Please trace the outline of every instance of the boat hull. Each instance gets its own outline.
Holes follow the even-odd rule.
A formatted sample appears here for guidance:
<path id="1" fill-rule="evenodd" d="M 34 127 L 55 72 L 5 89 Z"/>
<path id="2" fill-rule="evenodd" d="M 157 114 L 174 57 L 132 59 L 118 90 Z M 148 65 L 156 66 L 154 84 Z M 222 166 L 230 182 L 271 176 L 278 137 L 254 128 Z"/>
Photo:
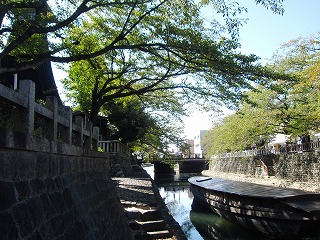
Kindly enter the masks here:
<path id="1" fill-rule="evenodd" d="M 295 196 L 276 197 L 271 194 L 271 196 L 255 194 L 251 195 L 245 194 L 239 190 L 239 192 L 226 189 L 222 190 L 224 186 L 228 187 L 229 182 L 211 179 L 207 180 L 201 176 L 189 179 L 194 197 L 194 204 L 200 205 L 210 210 L 216 214 L 247 229 L 253 229 L 263 233 L 272 238 L 291 239 L 300 239 L 300 237 L 317 235 L 319 230 L 320 224 L 318 211 L 313 211 L 292 207 L 296 203 L 301 203 L 301 201 L 314 202 L 320 201 L 320 195 L 316 194 L 307 194 L 307 196 L 302 195 L 302 192 Z M 252 185 L 253 189 L 260 186 Z M 284 189 L 275 189 L 279 191 Z M 236 184 L 234 181 L 230 183 Z M 250 185 L 245 186 L 250 187 Z"/>

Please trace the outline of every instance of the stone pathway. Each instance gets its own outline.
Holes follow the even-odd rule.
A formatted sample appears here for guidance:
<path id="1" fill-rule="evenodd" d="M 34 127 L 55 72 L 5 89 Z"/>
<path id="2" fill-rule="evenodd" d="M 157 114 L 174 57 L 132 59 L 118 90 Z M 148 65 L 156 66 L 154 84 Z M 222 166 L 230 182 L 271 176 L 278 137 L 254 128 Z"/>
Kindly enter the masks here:
<path id="1" fill-rule="evenodd" d="M 127 216 L 129 225 L 136 240 L 170 239 L 184 240 L 188 239 L 184 235 L 179 225 L 169 213 L 167 208 L 159 193 L 158 189 L 149 175 L 140 167 L 135 167 L 134 170 L 133 176 L 129 177 L 112 178 L 117 187 L 117 193 L 122 205 L 123 206 Z"/>

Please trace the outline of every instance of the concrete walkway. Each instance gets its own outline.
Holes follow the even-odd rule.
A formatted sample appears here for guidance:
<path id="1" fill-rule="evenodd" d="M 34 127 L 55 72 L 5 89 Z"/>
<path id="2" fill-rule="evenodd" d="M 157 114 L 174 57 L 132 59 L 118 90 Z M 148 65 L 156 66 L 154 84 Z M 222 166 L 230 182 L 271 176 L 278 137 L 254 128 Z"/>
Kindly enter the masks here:
<path id="1" fill-rule="evenodd" d="M 165 204 L 159 193 L 158 189 L 154 182 L 151 178 L 142 168 L 138 166 L 134 168 L 134 174 L 130 177 L 116 178 L 112 178 L 117 187 L 117 193 L 122 205 L 123 206 L 127 216 L 129 225 L 136 240 L 163 239 L 174 239 L 185 240 L 187 239 L 178 224 L 169 213 Z"/>

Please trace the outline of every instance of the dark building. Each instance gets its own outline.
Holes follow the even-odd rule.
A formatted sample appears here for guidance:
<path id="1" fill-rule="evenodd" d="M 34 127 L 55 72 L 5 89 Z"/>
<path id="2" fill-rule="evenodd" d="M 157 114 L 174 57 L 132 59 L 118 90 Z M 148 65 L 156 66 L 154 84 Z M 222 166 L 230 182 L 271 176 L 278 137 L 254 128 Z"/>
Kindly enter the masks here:
<path id="1" fill-rule="evenodd" d="M 8 87 L 13 87 L 14 83 L 14 74 L 17 74 L 17 81 L 27 79 L 31 80 L 35 82 L 36 90 L 36 99 L 40 99 L 45 100 L 47 96 L 54 96 L 58 98 L 61 103 L 61 101 L 57 89 L 54 78 L 50 62 L 46 62 L 38 66 L 27 70 L 15 72 L 6 73 L 0 74 L 0 83 L 1 83 Z M 15 28 L 15 26 L 22 26 L 29 27 L 26 23 L 31 23 L 35 22 L 36 16 L 50 12 L 50 9 L 47 3 L 47 0 L 41 0 L 36 3 L 38 4 L 23 5 L 20 7 L 11 9 L 10 11 L 14 18 L 13 22 L 11 23 L 13 31 Z M 20 64 L 23 59 L 32 58 L 32 52 L 30 56 L 28 54 L 24 55 L 20 55 L 16 56 L 10 52 L 1 57 L 0 62 L 1 63 L 0 67 L 9 68 L 13 68 Z M 44 49 L 49 47 L 47 36 L 44 34 L 42 37 L 42 44 L 38 42 L 36 47 L 39 47 Z M 14 39 L 18 37 L 17 32 L 12 31 L 9 39 L 13 38 Z M 41 40 L 41 37 L 37 40 Z"/>
<path id="2" fill-rule="evenodd" d="M 45 100 L 47 96 L 54 96 L 58 98 L 61 103 L 60 98 L 54 78 L 52 70 L 51 63 L 50 62 L 46 62 L 35 68 L 17 72 L 18 81 L 21 80 L 27 79 L 31 80 L 35 82 L 36 92 L 36 99 L 40 99 Z M 14 84 L 14 73 L 5 73 L 0 75 L 0 82 L 6 86 L 12 88 Z M 6 60 L 1 64 L 6 67 L 11 65 L 14 60 L 10 61 Z"/>

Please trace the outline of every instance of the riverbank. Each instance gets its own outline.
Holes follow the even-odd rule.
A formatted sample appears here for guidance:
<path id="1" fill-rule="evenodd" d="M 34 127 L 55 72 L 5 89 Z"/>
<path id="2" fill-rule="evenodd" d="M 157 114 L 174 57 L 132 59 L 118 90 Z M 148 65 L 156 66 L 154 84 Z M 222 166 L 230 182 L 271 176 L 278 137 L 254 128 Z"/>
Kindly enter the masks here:
<path id="1" fill-rule="evenodd" d="M 211 170 L 206 170 L 201 173 L 206 176 L 218 178 L 227 179 L 244 182 L 250 182 L 265 185 L 279 187 L 298 189 L 300 189 L 313 192 L 320 192 L 320 186 L 319 184 L 312 181 L 303 182 L 297 181 L 291 181 L 283 179 L 280 179 L 274 176 L 267 176 L 255 177 L 251 175 L 237 173 L 223 172 L 219 172 Z"/>

